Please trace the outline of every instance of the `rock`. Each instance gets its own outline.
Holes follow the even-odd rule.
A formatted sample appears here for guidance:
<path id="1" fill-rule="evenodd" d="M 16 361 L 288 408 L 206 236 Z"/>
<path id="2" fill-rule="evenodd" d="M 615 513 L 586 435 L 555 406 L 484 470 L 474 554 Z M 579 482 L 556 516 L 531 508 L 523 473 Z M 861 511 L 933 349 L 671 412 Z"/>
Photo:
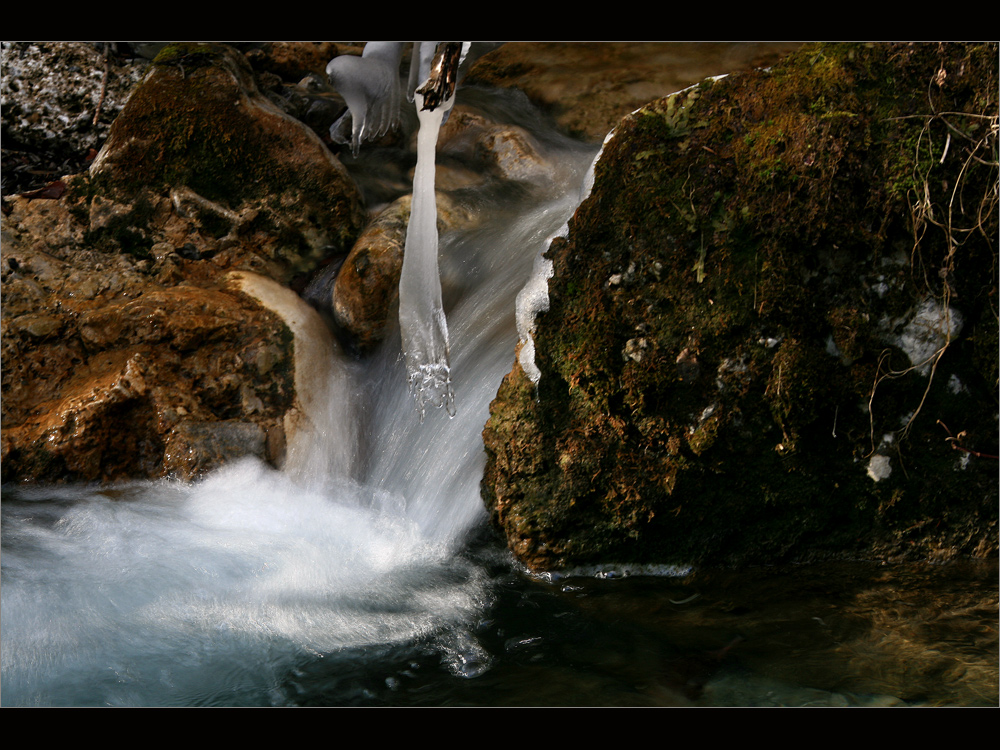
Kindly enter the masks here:
<path id="1" fill-rule="evenodd" d="M 466 107 L 456 107 L 442 128 L 438 139 L 439 151 L 444 157 L 456 158 L 469 167 L 473 174 L 489 173 L 496 179 L 519 182 L 548 182 L 555 178 L 549 163 L 538 154 L 538 145 L 526 130 L 515 125 L 507 125 L 495 123 Z"/>
<path id="2" fill-rule="evenodd" d="M 292 335 L 294 382 L 294 399 L 284 414 L 279 440 L 287 449 L 278 462 L 286 471 L 304 482 L 331 475 L 342 477 L 351 476 L 353 471 L 355 422 L 348 373 L 333 336 L 317 312 L 292 291 L 264 277 L 244 272 L 229 275 L 228 284 L 280 317 Z M 339 445 L 334 439 L 335 435 L 341 438 Z"/>
<path id="3" fill-rule="evenodd" d="M 350 247 L 364 219 L 356 189 L 336 159 L 307 127 L 283 114 L 258 93 L 249 66 L 240 54 L 223 45 L 166 46 L 122 111 L 90 173 L 64 178 L 62 190 L 5 198 L 0 270 L 4 288 L 2 336 L 3 480 L 101 480 L 172 475 L 188 479 L 237 456 L 252 454 L 278 465 L 285 461 L 287 415 L 302 408 L 303 396 L 297 394 L 293 334 L 289 324 L 228 283 L 226 273 L 238 268 L 286 281 L 327 253 Z"/>
<path id="4" fill-rule="evenodd" d="M 526 94 L 533 103 L 553 115 L 564 132 L 598 144 L 622 117 L 665 93 L 677 91 L 706 78 L 753 66 L 762 66 L 799 47 L 799 43 L 710 43 L 614 42 L 575 43 L 555 42 L 508 42 L 482 57 L 471 70 L 465 81 L 467 85 L 482 84 L 498 87 L 515 87 Z"/>
<path id="5" fill-rule="evenodd" d="M 332 312 L 336 324 L 352 348 L 362 352 L 370 352 L 383 340 L 394 324 L 392 317 L 397 309 L 399 284 L 412 196 L 408 195 L 397 200 L 379 214 L 363 232 L 336 275 L 329 293 L 329 280 L 319 280 L 316 288 L 307 292 L 307 298 L 319 300 L 326 292 L 332 301 Z M 468 228 L 475 225 L 476 215 L 450 199 L 447 194 L 439 192 L 437 198 L 439 232 Z M 324 300 L 320 303 L 329 308 L 331 303 Z"/>
<path id="6" fill-rule="evenodd" d="M 522 562 L 534 570 L 559 570 L 598 561 L 643 564 L 751 564 L 847 555 L 886 560 L 997 553 L 997 460 L 976 455 L 998 453 L 996 369 L 977 354 L 997 347 L 995 249 L 996 215 L 971 206 L 990 205 L 997 178 L 995 161 L 975 156 L 996 143 L 987 125 L 996 112 L 997 45 L 946 45 L 827 45 L 804 48 L 770 70 L 735 74 L 650 103 L 621 122 L 596 164 L 593 190 L 570 221 L 568 238 L 554 240 L 545 256 L 553 263 L 548 311 L 537 314 L 534 338 L 537 384 L 516 363 L 498 391 L 484 435 L 487 459 L 481 491 L 494 523 Z M 946 211 L 956 188 L 967 198 L 967 212 L 956 225 L 983 231 L 950 236 L 939 227 L 923 238 L 913 225 Z M 953 111 L 968 137 L 952 141 L 946 160 L 931 167 L 916 147 L 931 140 L 940 156 L 950 135 L 939 113 Z M 907 193 L 930 196 L 922 210 L 909 205 Z M 947 439 L 957 429 L 968 429 L 957 447 Z"/>
<path id="7" fill-rule="evenodd" d="M 190 242 L 222 269 L 262 270 L 284 281 L 312 267 L 324 256 L 348 250 L 364 221 L 356 189 L 342 166 L 312 131 L 283 113 L 257 90 L 252 71 L 243 56 L 225 45 L 169 45 L 161 51 L 112 128 L 105 145 L 91 167 L 91 190 L 101 198 L 90 202 L 93 242 L 142 257 L 157 241 L 170 240 L 176 249 Z"/>
<path id="8" fill-rule="evenodd" d="M 224 291 L 187 287 L 148 291 L 135 299 L 102 306 L 52 295 L 42 299 L 60 315 L 23 315 L 3 323 L 3 481 L 42 479 L 92 480 L 173 475 L 188 479 L 233 457 L 232 431 L 218 433 L 211 427 L 216 421 L 249 425 L 262 436 L 278 427 L 293 398 L 291 336 L 283 323 L 251 301 Z M 38 335 L 37 325 L 24 325 L 24 319 L 45 320 L 45 329 L 58 325 L 59 336 Z M 263 437 L 245 451 L 264 458 Z M 182 424 L 202 424 L 200 432 L 178 427 Z M 278 462 L 283 456 L 266 456 Z"/>
<path id="9" fill-rule="evenodd" d="M 83 171 L 106 137 L 111 124 L 145 71 L 147 61 L 130 59 L 115 43 L 50 43 L 4 42 L 0 45 L 3 73 L 0 89 L 3 109 L 2 132 L 3 144 L 3 193 L 20 192 L 39 187 L 62 176 Z"/>
<path id="10" fill-rule="evenodd" d="M 389 316 L 398 300 L 398 285 L 401 272 L 407 226 L 410 212 L 411 196 L 405 196 L 389 206 L 366 228 L 352 249 L 336 277 L 332 290 L 332 308 L 335 322 L 359 351 L 370 351 L 385 338 L 390 321 Z"/>
<path id="11" fill-rule="evenodd" d="M 170 475 L 186 478 L 193 478 L 247 455 L 266 459 L 266 433 L 261 426 L 253 422 L 231 421 L 218 421 L 200 422 L 184 420 L 173 429 L 167 438 L 163 456 L 164 470 Z"/>

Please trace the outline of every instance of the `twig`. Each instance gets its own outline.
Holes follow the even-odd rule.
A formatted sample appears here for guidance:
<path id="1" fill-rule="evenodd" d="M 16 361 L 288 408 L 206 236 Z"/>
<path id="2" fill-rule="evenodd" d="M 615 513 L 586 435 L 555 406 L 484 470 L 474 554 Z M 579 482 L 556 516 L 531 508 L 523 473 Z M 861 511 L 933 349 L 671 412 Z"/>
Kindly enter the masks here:
<path id="1" fill-rule="evenodd" d="M 104 48 L 104 70 L 100 94 L 93 119 L 92 124 L 95 128 L 97 126 L 102 107 L 106 94 L 107 84 L 109 76 L 109 58 L 108 51 L 111 43 L 105 43 Z"/>
<path id="2" fill-rule="evenodd" d="M 959 450 L 979 458 L 990 458 L 1000 460 L 1000 456 L 996 455 L 988 454 L 967 448 L 961 445 L 960 442 L 965 436 L 965 431 L 961 431 L 957 436 L 953 436 L 950 430 L 941 420 L 937 420 L 937 424 L 941 425 L 944 430 L 949 434 L 946 439 L 954 450 Z"/>

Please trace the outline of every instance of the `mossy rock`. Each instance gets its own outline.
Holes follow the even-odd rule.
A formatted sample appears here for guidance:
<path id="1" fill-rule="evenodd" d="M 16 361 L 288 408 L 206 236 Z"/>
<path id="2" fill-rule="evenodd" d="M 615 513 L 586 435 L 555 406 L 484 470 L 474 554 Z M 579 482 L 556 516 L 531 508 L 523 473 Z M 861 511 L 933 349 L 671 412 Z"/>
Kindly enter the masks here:
<path id="1" fill-rule="evenodd" d="M 535 569 L 563 569 L 594 562 L 744 564 L 858 555 L 881 559 L 989 554 L 997 549 L 996 212 L 997 45 L 837 45 L 808 45 L 772 69 L 731 75 L 651 103 L 622 122 L 596 165 L 594 189 L 570 222 L 569 238 L 551 244 L 550 310 L 539 316 L 534 338 L 540 381 L 532 384 L 516 364 L 495 399 L 484 435 L 488 460 L 482 489 L 493 519 L 521 560 Z"/>
<path id="2" fill-rule="evenodd" d="M 241 54 L 223 44 L 172 44 L 163 49 L 113 125 L 107 141 L 91 169 L 90 195 L 135 206 L 117 222 L 126 225 L 127 237 L 118 226 L 101 227 L 108 240 L 129 253 L 132 246 L 141 247 L 157 228 L 147 226 L 153 217 L 142 214 L 142 206 L 154 204 L 159 196 L 170 196 L 178 211 L 195 221 L 202 233 L 215 239 L 229 234 L 233 241 L 257 250 L 290 268 L 289 274 L 311 269 L 321 257 L 348 250 L 365 222 L 357 189 L 338 160 L 309 128 L 284 114 L 258 91 L 250 66 Z M 92 238 L 100 247 L 102 237 Z"/>

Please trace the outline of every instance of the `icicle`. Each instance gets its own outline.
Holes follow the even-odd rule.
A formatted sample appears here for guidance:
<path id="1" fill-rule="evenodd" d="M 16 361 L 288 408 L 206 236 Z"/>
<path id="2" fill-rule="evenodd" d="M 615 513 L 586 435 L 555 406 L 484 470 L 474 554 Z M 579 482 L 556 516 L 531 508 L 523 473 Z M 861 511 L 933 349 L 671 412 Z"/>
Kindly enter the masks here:
<path id="1" fill-rule="evenodd" d="M 442 119 L 453 103 L 453 96 L 433 110 L 423 110 L 424 95 L 417 91 L 415 98 L 419 120 L 417 155 L 411 210 L 404 250 L 404 257 L 399 287 L 399 315 L 403 350 L 406 357 L 409 384 L 422 421 L 428 404 L 435 407 L 445 406 L 450 416 L 455 416 L 454 396 L 451 381 L 447 324 L 443 308 L 438 265 L 438 238 L 435 193 L 435 151 Z"/>

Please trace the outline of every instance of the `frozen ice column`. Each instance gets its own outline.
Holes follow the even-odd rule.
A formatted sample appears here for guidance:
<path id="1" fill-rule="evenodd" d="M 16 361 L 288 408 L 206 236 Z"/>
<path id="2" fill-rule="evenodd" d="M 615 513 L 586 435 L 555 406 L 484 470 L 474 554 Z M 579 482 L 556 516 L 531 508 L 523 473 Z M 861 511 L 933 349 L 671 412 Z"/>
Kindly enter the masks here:
<path id="1" fill-rule="evenodd" d="M 424 95 L 418 92 L 415 97 L 419 120 L 417 148 L 417 163 L 414 176 L 411 210 L 404 250 L 404 257 L 399 286 L 399 316 L 403 351 L 406 358 L 408 382 L 422 420 L 427 406 L 445 406 L 450 416 L 455 414 L 454 397 L 451 380 L 447 324 L 443 308 L 438 263 L 438 238 L 435 193 L 435 154 L 438 135 L 443 117 L 452 106 L 453 96 L 431 111 L 423 109 Z"/>

